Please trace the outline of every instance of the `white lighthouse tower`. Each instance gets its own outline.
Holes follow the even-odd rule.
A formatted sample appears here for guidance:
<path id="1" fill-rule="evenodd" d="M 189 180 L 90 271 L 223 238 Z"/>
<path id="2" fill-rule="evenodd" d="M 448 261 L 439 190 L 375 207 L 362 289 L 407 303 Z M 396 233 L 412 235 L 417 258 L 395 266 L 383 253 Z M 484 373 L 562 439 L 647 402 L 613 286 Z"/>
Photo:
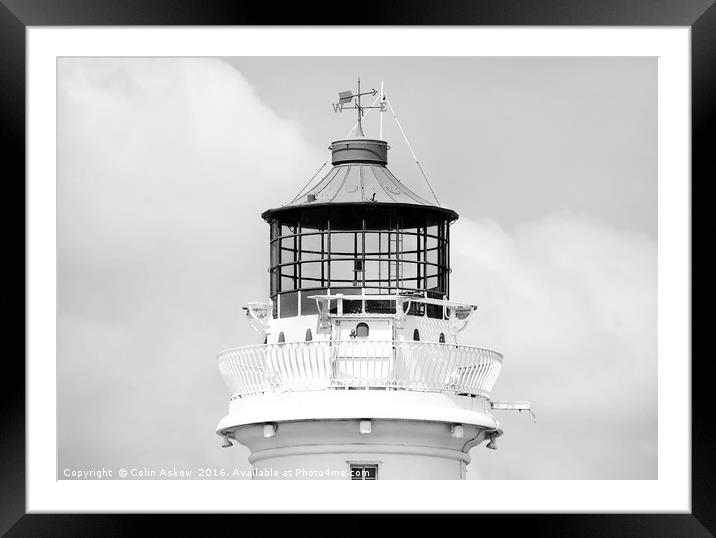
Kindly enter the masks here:
<path id="1" fill-rule="evenodd" d="M 492 409 L 529 409 L 529 403 L 492 402 L 490 393 L 502 366 L 502 355 L 461 342 L 459 336 L 476 307 L 450 299 L 450 228 L 458 218 L 457 212 L 429 202 L 408 189 L 387 168 L 389 147 L 386 141 L 364 137 L 361 120 L 366 110 L 359 98 L 377 91 L 356 92 L 341 92 L 337 109 L 357 108 L 358 120 L 354 136 L 332 142 L 332 168 L 317 184 L 286 205 L 265 211 L 262 216 L 270 227 L 270 302 L 250 302 L 246 307 L 248 320 L 261 336 L 260 343 L 219 353 L 219 369 L 231 393 L 229 411 L 216 428 L 228 448 L 235 441 L 249 447 L 254 478 L 305 479 L 465 479 L 470 449 L 486 441 L 489 449 L 503 432 Z M 378 108 L 386 109 L 383 95 Z"/>

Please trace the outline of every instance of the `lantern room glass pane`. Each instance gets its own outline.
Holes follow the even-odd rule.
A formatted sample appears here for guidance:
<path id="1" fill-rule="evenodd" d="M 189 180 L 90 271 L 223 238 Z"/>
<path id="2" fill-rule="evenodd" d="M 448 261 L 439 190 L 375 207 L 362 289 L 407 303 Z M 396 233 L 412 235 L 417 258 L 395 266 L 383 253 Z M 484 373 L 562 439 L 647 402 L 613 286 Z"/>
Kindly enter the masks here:
<path id="1" fill-rule="evenodd" d="M 283 318 L 293 317 L 298 315 L 298 292 L 291 292 L 289 293 L 284 293 L 281 295 L 280 306 L 280 317 Z"/>
<path id="2" fill-rule="evenodd" d="M 326 290 L 319 289 L 311 290 L 310 289 L 301 291 L 301 315 L 318 315 L 318 308 L 315 299 L 309 299 L 310 296 L 325 294 Z"/>
<path id="3" fill-rule="evenodd" d="M 301 274 L 302 288 L 318 287 L 323 286 L 321 269 L 322 270 L 320 261 L 304 261 L 301 264 Z"/>

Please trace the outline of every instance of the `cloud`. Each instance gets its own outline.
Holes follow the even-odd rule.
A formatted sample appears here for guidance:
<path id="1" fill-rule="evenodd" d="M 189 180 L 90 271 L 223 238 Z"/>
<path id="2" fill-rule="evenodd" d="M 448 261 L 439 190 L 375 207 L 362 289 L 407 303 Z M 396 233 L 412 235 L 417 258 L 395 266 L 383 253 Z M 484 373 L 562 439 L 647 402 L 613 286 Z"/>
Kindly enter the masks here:
<path id="1" fill-rule="evenodd" d="M 537 417 L 536 425 L 528 413 L 496 412 L 506 429 L 497 453 L 479 448 L 473 451 L 472 474 L 485 478 L 615 478 L 656 478 L 657 390 L 657 243 L 648 237 L 615 228 L 588 216 L 562 212 L 520 225 L 508 233 L 492 221 L 459 220 L 452 229 L 453 259 L 452 298 L 476 303 L 480 306 L 467 329 L 461 335 L 461 341 L 495 349 L 505 354 L 503 369 L 493 392 L 494 400 L 531 400 Z"/>
<path id="2" fill-rule="evenodd" d="M 258 339 L 242 318 L 241 302 L 267 299 L 267 226 L 260 218 L 261 211 L 285 201 L 311 176 L 325 155 L 305 142 L 300 127 L 270 110 L 237 71 L 218 59 L 60 59 L 58 75 L 58 418 L 60 465 L 190 465 L 227 460 L 247 466 L 245 453 L 219 450 L 213 427 L 227 410 L 227 395 L 213 358 L 219 350 Z"/>

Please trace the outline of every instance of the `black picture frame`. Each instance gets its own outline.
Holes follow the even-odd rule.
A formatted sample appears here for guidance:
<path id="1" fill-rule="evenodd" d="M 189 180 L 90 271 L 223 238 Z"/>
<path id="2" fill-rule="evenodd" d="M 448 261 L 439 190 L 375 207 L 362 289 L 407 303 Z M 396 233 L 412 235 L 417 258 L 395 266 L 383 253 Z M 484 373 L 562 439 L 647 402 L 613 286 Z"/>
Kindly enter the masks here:
<path id="1" fill-rule="evenodd" d="M 27 26 L 142 25 L 342 25 L 418 25 L 679 26 L 691 28 L 692 78 L 692 200 L 694 184 L 703 184 L 715 177 L 712 142 L 715 138 L 714 117 L 716 110 L 716 7 L 713 0 L 446 0 L 434 4 L 387 0 L 376 9 L 353 9 L 347 4 L 324 2 L 270 4 L 251 2 L 207 0 L 0 0 L 0 94 L 2 131 L 6 170 L 3 186 L 6 193 L 5 230 L 16 230 L 19 216 L 6 209 L 25 208 L 25 33 Z M 705 353 L 692 362 L 692 510 L 690 514 L 569 515 L 551 514 L 479 516 L 470 524 L 473 532 L 527 532 L 531 535 L 568 536 L 713 536 L 716 532 L 716 445 L 713 432 L 716 414 L 710 400 L 712 382 L 708 370 L 711 357 Z M 10 536 L 125 535 L 148 529 L 147 525 L 158 516 L 118 515 L 29 515 L 25 513 L 25 368 L 18 356 L 26 351 L 24 338 L 18 353 L 7 353 L 3 365 L 2 415 L 0 425 L 0 531 Z M 25 235 L 5 233 L 7 282 L 25 282 Z M 6 333 L 18 341 L 25 328 L 25 316 L 12 311 L 5 325 Z M 205 531 L 214 526 L 227 532 L 241 532 L 235 524 L 228 526 L 227 516 L 213 516 L 201 522 Z M 160 519 L 163 532 L 185 531 L 185 517 Z M 10 293 L 21 294 L 18 284 L 9 284 Z M 692 220 L 693 234 L 705 228 Z M 20 312 L 25 313 L 24 295 Z"/>

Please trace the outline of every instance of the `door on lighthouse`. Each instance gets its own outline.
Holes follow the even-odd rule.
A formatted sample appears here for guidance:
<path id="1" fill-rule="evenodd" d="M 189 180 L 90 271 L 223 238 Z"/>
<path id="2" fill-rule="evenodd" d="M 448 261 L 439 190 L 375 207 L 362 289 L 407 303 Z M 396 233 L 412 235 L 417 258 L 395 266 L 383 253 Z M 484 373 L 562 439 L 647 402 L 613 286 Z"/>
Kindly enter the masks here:
<path id="1" fill-rule="evenodd" d="M 336 330 L 334 362 L 333 373 L 335 381 L 339 384 L 349 386 L 381 387 L 390 385 L 393 378 L 393 328 L 391 319 L 361 318 L 336 320 Z"/>

